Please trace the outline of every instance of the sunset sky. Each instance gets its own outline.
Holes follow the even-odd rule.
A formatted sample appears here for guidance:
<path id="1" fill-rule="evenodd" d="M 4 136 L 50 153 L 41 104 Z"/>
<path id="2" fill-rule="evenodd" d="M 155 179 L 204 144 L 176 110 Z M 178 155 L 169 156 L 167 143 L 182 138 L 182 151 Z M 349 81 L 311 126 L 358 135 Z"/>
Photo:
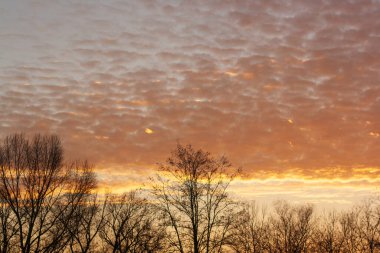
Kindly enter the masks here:
<path id="1" fill-rule="evenodd" d="M 64 143 L 66 159 L 87 159 L 96 166 L 101 187 L 106 187 L 119 191 L 141 186 L 157 167 L 157 163 L 165 161 L 178 142 L 206 150 L 217 156 L 225 154 L 236 167 L 243 167 L 243 173 L 231 186 L 231 194 L 240 198 L 270 201 L 277 199 L 286 199 L 296 202 L 309 202 L 317 205 L 343 207 L 379 193 L 380 179 L 380 0 L 343 1 L 335 0 L 316 1 L 192 0 L 183 1 L 127 0 L 113 1 L 73 0 L 0 0 L 0 138 L 15 132 L 58 134 Z"/>

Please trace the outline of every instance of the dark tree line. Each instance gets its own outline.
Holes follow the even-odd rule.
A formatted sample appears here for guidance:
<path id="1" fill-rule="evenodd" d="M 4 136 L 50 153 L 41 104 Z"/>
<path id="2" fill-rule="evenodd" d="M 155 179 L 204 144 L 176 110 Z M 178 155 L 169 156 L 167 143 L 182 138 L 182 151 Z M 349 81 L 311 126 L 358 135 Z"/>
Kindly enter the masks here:
<path id="1" fill-rule="evenodd" d="M 140 253 L 147 252 L 214 253 L 218 252 L 287 253 L 320 252 L 333 253 L 380 252 L 380 203 L 376 200 L 368 201 L 347 211 L 317 215 L 312 205 L 294 205 L 284 201 L 279 201 L 269 208 L 260 208 L 254 203 L 242 203 L 231 199 L 228 195 L 228 186 L 236 174 L 226 157 L 214 158 L 210 153 L 187 146 L 178 145 L 165 163 L 161 164 L 159 174 L 150 181 L 151 188 L 143 191 L 134 191 L 123 194 L 101 194 L 96 191 L 96 178 L 91 165 L 85 161 L 68 163 L 64 158 L 62 145 L 58 137 L 37 135 L 30 139 L 20 134 L 6 136 L 0 145 L 0 252 L 121 252 Z"/>

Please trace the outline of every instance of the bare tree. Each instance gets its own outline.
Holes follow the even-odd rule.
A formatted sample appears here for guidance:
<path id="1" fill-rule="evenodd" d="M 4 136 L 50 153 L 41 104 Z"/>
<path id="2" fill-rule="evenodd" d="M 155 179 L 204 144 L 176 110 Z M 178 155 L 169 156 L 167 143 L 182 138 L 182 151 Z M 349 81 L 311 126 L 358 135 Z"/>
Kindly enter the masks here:
<path id="1" fill-rule="evenodd" d="M 12 214 L 8 204 L 1 200 L 0 205 L 0 227 L 1 225 L 0 232 L 0 252 L 2 253 L 11 252 L 14 247 L 14 238 L 16 234 L 15 224 L 15 220 L 13 215 Z"/>
<path id="2" fill-rule="evenodd" d="M 343 247 L 342 251 L 344 252 L 351 253 L 355 253 L 359 251 L 359 246 L 358 225 L 358 210 L 354 209 L 350 210 L 350 211 L 342 213 L 341 217 L 340 218 L 340 225 L 342 229 L 342 234 L 344 239 L 343 242 Z"/>
<path id="3" fill-rule="evenodd" d="M 192 252 L 196 253 L 203 252 L 221 252 L 226 242 L 226 235 L 231 226 L 232 220 L 229 215 L 234 205 L 232 201 L 228 198 L 226 190 L 233 177 L 228 171 L 231 167 L 230 162 L 224 157 L 217 159 L 213 158 L 209 153 L 201 150 L 194 150 L 191 145 L 185 146 L 178 144 L 177 148 L 168 159 L 166 163 L 160 166 L 162 174 L 154 180 L 153 193 L 158 202 L 158 207 L 163 215 L 164 225 L 166 225 L 169 236 L 169 247 L 177 252 Z"/>
<path id="4" fill-rule="evenodd" d="M 157 252 L 161 250 L 163 245 L 162 245 L 165 234 L 155 223 L 155 215 L 153 206 L 146 199 L 138 197 L 136 190 L 122 195 L 113 195 L 109 197 L 109 203 L 107 204 L 105 225 L 100 232 L 100 236 L 107 246 L 105 247 L 110 251 L 115 252 L 126 253 L 131 252 L 135 253 L 152 252 Z"/>
<path id="5" fill-rule="evenodd" d="M 266 208 L 259 208 L 257 204 L 253 203 L 243 204 L 242 210 L 235 214 L 235 217 L 230 236 L 228 239 L 230 247 L 236 252 L 241 253 L 258 253 L 267 252 L 268 246 L 268 242 L 269 228 L 268 219 L 267 215 Z"/>
<path id="6" fill-rule="evenodd" d="M 103 201 L 98 201 L 98 194 L 92 194 L 83 199 L 83 200 L 78 206 L 75 211 L 75 215 L 73 219 L 70 219 L 71 223 L 68 227 L 69 232 L 70 236 L 69 248 L 70 252 L 79 252 L 81 253 L 94 252 L 96 248 L 99 248 L 99 243 L 98 234 L 100 230 L 104 227 L 105 223 L 105 211 L 107 202 L 107 198 Z"/>
<path id="7" fill-rule="evenodd" d="M 23 135 L 15 134 L 5 138 L 0 148 L 0 197 L 4 203 L 10 210 L 10 214 L 14 219 L 19 252 L 50 252 L 61 251 L 65 246 L 66 231 L 62 225 L 59 229 L 60 221 L 66 221 L 70 219 L 70 215 L 62 219 L 63 214 L 71 214 L 74 212 L 68 212 L 67 207 L 70 203 L 70 199 L 66 198 L 65 192 L 72 192 L 75 200 L 78 204 L 81 195 L 94 185 L 88 181 L 86 186 L 79 186 L 79 182 L 86 176 L 86 173 L 80 174 L 76 173 L 72 173 L 72 167 L 63 165 L 63 151 L 60 140 L 57 136 L 45 136 L 37 135 L 31 140 L 26 139 Z M 80 179 L 73 179 L 74 175 Z M 82 193 L 76 191 L 82 189 Z"/>
<path id="8" fill-rule="evenodd" d="M 334 211 L 320 217 L 319 218 L 319 223 L 313 234 L 312 245 L 313 251 L 318 252 L 334 253 L 338 253 L 342 251 L 343 247 L 344 239 L 342 231 L 341 223 L 339 222 L 340 218 L 340 214 L 339 214 Z"/>
<path id="9" fill-rule="evenodd" d="M 360 242 L 360 251 L 365 252 L 373 253 L 377 249 L 379 249 L 380 245 L 380 207 L 379 202 L 373 199 L 371 199 L 366 201 L 358 207 L 358 224 L 357 230 Z"/>
<path id="10" fill-rule="evenodd" d="M 311 233 L 312 223 L 311 219 L 313 211 L 313 207 L 309 205 L 292 206 L 288 203 L 284 201 L 280 201 L 275 203 L 274 208 L 275 212 L 271 220 L 273 233 L 272 237 L 271 248 L 271 252 L 297 253 L 306 252 Z"/>

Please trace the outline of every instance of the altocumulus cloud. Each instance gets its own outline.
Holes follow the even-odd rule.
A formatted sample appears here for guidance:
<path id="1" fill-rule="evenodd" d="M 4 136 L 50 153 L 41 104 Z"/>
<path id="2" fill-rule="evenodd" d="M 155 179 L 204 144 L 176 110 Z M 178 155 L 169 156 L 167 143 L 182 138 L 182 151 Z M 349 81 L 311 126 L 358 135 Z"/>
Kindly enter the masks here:
<path id="1" fill-rule="evenodd" d="M 128 165 L 138 172 L 164 159 L 177 141 L 188 142 L 217 154 L 226 153 L 235 164 L 244 166 L 244 177 L 285 177 L 289 174 L 312 180 L 325 179 L 359 180 L 378 179 L 380 163 L 380 53 L 380 1 L 250 1 L 246 0 L 226 1 L 17 1 L 5 0 L 0 2 L 0 133 L 2 137 L 15 131 L 30 133 L 40 132 L 57 133 L 63 138 L 69 158 L 88 158 L 102 169 L 114 166 L 115 171 L 128 170 Z"/>

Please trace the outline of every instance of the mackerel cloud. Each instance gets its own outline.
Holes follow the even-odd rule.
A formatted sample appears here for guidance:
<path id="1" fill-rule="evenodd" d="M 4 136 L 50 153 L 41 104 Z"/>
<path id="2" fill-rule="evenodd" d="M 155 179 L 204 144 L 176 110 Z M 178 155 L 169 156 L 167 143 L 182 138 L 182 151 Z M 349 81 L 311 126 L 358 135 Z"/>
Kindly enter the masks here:
<path id="1" fill-rule="evenodd" d="M 177 143 L 190 143 L 216 154 L 226 154 L 236 166 L 242 166 L 246 177 L 295 174 L 312 178 L 379 178 L 380 171 L 380 1 L 248 1 L 243 0 L 217 1 L 19 1 L 5 0 L 0 2 L 0 132 L 1 138 L 13 132 L 58 134 L 62 138 L 68 159 L 87 159 L 101 167 L 113 166 L 115 170 L 126 171 L 132 166 L 152 166 L 164 160 Z"/>

